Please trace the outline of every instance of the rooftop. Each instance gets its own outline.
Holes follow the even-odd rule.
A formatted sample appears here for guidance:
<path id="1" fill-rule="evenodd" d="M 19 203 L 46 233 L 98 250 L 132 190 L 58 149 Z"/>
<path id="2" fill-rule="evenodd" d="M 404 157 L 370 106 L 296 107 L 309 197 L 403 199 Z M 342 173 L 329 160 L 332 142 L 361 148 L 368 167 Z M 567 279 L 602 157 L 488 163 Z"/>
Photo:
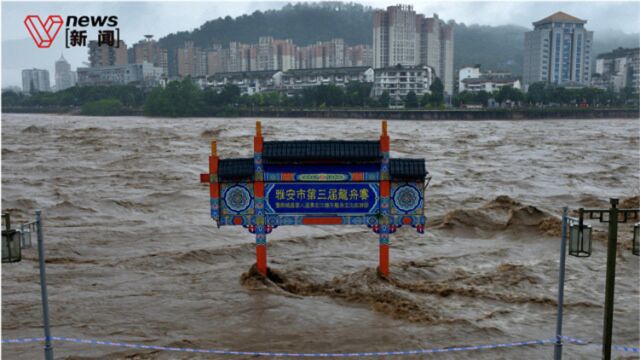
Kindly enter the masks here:
<path id="1" fill-rule="evenodd" d="M 297 76 L 312 75 L 310 76 L 319 75 L 333 75 L 350 74 L 354 73 L 357 74 L 362 73 L 366 71 L 372 67 L 362 66 L 360 67 L 348 67 L 326 68 L 302 69 L 290 69 L 283 73 L 286 76 Z"/>
<path id="2" fill-rule="evenodd" d="M 427 65 L 404 65 L 396 64 L 398 65 L 389 66 L 387 67 L 374 69 L 375 72 L 384 71 L 392 71 L 411 70 L 421 70 L 429 68 L 429 66 Z"/>
<path id="3" fill-rule="evenodd" d="M 379 161 L 382 157 L 379 141 L 367 141 L 308 140 L 304 141 L 268 141 L 264 142 L 263 155 L 264 162 L 297 161 L 318 161 L 327 160 L 343 162 L 362 162 Z"/>
<path id="4" fill-rule="evenodd" d="M 640 53 L 640 48 L 619 48 L 615 49 L 610 52 L 600 54 L 596 57 L 599 59 L 610 59 L 622 57 L 632 56 L 636 54 Z"/>
<path id="5" fill-rule="evenodd" d="M 428 173 L 425 163 L 424 159 L 390 159 L 390 164 L 389 168 L 390 174 L 392 180 L 424 180 Z"/>
<path id="6" fill-rule="evenodd" d="M 235 180 L 246 180 L 253 179 L 254 169 L 254 158 L 233 158 L 231 159 L 219 159 L 218 170 L 218 177 L 220 182 Z"/>
<path id="7" fill-rule="evenodd" d="M 588 21 L 577 18 L 561 11 L 559 11 L 547 17 L 533 23 L 534 26 L 550 23 L 557 22 L 561 22 L 580 23 L 584 24 Z"/>
<path id="8" fill-rule="evenodd" d="M 208 77 L 210 79 L 219 79 L 230 78 L 234 79 L 255 78 L 271 78 L 277 73 L 281 70 L 264 70 L 262 71 L 252 71 L 230 72 L 224 72 L 216 73 Z"/>
<path id="9" fill-rule="evenodd" d="M 462 80 L 463 83 L 468 84 L 478 84 L 490 82 L 497 83 L 497 84 L 512 83 L 519 79 L 512 76 L 497 76 L 483 75 L 478 78 L 466 78 Z"/>
<path id="10" fill-rule="evenodd" d="M 218 178 L 220 182 L 241 181 L 253 181 L 254 171 L 254 158 L 233 158 L 231 159 L 220 159 L 218 167 Z M 391 158 L 389 168 L 391 180 L 424 180 L 428 173 L 424 159 L 403 159 Z"/>

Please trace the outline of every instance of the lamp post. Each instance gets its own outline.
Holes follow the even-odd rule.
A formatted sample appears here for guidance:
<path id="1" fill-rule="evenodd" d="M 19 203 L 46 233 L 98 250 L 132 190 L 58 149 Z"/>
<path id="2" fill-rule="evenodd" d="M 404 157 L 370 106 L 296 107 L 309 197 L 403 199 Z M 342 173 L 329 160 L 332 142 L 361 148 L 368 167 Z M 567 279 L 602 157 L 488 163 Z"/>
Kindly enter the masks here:
<path id="1" fill-rule="evenodd" d="M 567 227 L 569 219 L 568 216 L 568 208 L 564 206 L 563 210 L 561 234 L 560 259 L 560 266 L 558 288 L 557 316 L 556 333 L 556 340 L 554 348 L 554 360 L 561 360 L 562 354 L 562 328 L 563 310 L 564 288 L 565 275 L 566 253 L 566 239 Z"/>
<path id="2" fill-rule="evenodd" d="M 611 360 L 612 336 L 614 299 L 615 279 L 615 272 L 617 245 L 618 222 L 626 223 L 631 217 L 637 219 L 640 209 L 618 209 L 619 200 L 611 197 L 610 202 L 611 207 L 608 209 L 579 209 L 579 221 L 582 223 L 584 215 L 588 214 L 590 219 L 597 219 L 602 223 L 608 223 L 607 263 L 606 268 L 605 301 L 604 319 L 603 328 L 603 346 L 602 351 L 603 359 L 607 360 Z M 583 228 L 579 228 L 579 232 L 583 233 Z M 608 213 L 608 219 L 604 216 Z"/>
<path id="3" fill-rule="evenodd" d="M 53 347 L 51 343 L 51 334 L 49 320 L 48 298 L 46 278 L 45 261 L 42 220 L 41 217 L 41 211 L 36 209 L 36 215 L 38 246 L 38 255 L 40 274 L 41 293 L 43 313 L 43 320 L 45 339 L 44 355 L 45 360 L 53 360 Z"/>
<path id="4" fill-rule="evenodd" d="M 601 222 L 609 224 L 607 251 L 607 263 L 604 322 L 603 327 L 603 359 L 610 360 L 611 354 L 613 315 L 613 303 L 615 280 L 615 264 L 617 244 L 617 226 L 619 222 L 625 222 L 629 219 L 633 218 L 637 219 L 640 209 L 618 209 L 618 199 L 610 198 L 611 208 L 607 209 L 588 209 L 580 208 L 578 218 L 568 216 L 568 207 L 563 208 L 561 246 L 559 276 L 557 321 L 556 328 L 556 341 L 554 349 L 554 360 L 562 359 L 562 327 L 566 250 L 567 237 L 569 237 L 569 254 L 576 257 L 589 257 L 591 253 L 592 229 L 590 225 L 584 224 L 584 215 L 588 214 L 590 219 L 597 219 Z M 632 254 L 640 256 L 640 223 L 636 223 L 634 226 Z M 605 218 L 604 214 L 608 214 L 608 218 Z M 622 215 L 622 220 L 618 219 Z"/>

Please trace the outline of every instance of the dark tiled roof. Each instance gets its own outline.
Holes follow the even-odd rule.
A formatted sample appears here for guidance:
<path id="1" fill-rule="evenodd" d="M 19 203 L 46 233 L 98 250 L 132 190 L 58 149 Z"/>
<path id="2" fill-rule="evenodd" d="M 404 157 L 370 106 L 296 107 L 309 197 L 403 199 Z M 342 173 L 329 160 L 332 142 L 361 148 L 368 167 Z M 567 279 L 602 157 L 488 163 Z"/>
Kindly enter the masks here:
<path id="1" fill-rule="evenodd" d="M 263 161 L 268 162 L 291 161 L 304 161 L 325 160 L 354 162 L 371 161 L 376 161 L 381 159 L 380 145 L 379 141 L 270 141 L 264 142 L 263 155 Z"/>
<path id="2" fill-rule="evenodd" d="M 220 81 L 226 79 L 232 80 L 255 79 L 271 79 L 279 70 L 265 70 L 261 71 L 254 71 L 232 72 L 224 72 L 216 73 L 208 77 L 211 80 Z"/>
<path id="3" fill-rule="evenodd" d="M 427 172 L 424 159 L 390 159 L 390 167 L 389 167 L 391 179 L 394 180 L 398 180 L 402 179 L 409 180 L 417 180 L 419 179 L 424 180 L 428 172 Z"/>
<path id="4" fill-rule="evenodd" d="M 218 173 L 219 181 L 253 180 L 254 171 L 254 158 L 236 158 L 234 159 L 219 159 Z M 427 172 L 424 159 L 390 159 L 390 172 L 391 180 L 424 180 L 428 172 Z M 293 142 L 271 142 L 274 143 L 302 143 L 308 145 L 306 141 L 297 141 Z M 301 155 L 304 155 L 304 146 L 298 149 Z M 354 141 L 346 143 L 368 143 L 370 142 Z M 330 149 L 340 151 L 340 146 Z M 359 150 L 367 151 L 366 147 L 362 146 Z M 298 158 L 292 159 L 286 158 L 290 160 L 301 160 Z M 283 150 L 288 151 L 293 149 L 286 148 Z M 345 142 L 329 142 L 331 143 L 343 143 Z M 265 141 L 265 149 L 268 147 Z M 339 161 L 344 158 L 338 157 Z M 355 146 L 352 150 L 359 147 Z M 297 149 L 294 146 L 293 150 Z M 379 158 L 374 160 L 380 160 Z"/>
<path id="5" fill-rule="evenodd" d="M 468 84 L 480 84 L 490 82 L 501 84 L 512 83 L 519 79 L 513 76 L 499 76 L 483 75 L 478 78 L 466 78 L 462 80 L 463 83 Z"/>
<path id="6" fill-rule="evenodd" d="M 364 72 L 371 68 L 367 66 L 362 66 L 360 67 L 350 67 L 328 68 L 299 69 L 291 69 L 284 72 L 284 77 L 307 76 L 328 76 L 333 75 L 340 76 L 365 73 Z"/>
<path id="7" fill-rule="evenodd" d="M 378 73 L 380 72 L 397 71 L 410 71 L 423 70 L 431 67 L 427 65 L 402 65 L 398 64 L 398 65 L 389 66 L 380 68 L 376 68 L 375 67 L 374 72 Z"/>
<path id="8" fill-rule="evenodd" d="M 220 159 L 218 166 L 218 173 L 219 181 L 231 180 L 246 179 L 252 179 L 254 174 L 254 158 L 237 158 L 235 159 Z"/>

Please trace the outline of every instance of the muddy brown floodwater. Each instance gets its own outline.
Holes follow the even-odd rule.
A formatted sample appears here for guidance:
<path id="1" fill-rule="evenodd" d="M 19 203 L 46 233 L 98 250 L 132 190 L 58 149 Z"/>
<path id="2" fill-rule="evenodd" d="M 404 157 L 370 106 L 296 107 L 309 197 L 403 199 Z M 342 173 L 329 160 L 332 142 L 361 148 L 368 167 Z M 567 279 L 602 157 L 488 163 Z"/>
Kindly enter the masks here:
<path id="1" fill-rule="evenodd" d="M 365 227 L 279 227 L 268 237 L 269 265 L 274 271 L 274 281 L 259 280 L 249 272 L 254 260 L 253 236 L 241 227 L 216 228 L 209 216 L 208 188 L 199 184 L 199 173 L 206 172 L 210 139 L 216 137 L 221 157 L 250 156 L 255 119 L 154 119 L 139 117 L 105 118 L 4 114 L 2 121 L 2 211 L 12 211 L 14 222 L 27 219 L 39 207 L 44 214 L 52 335 L 168 346 L 283 352 L 350 352 L 422 349 L 552 338 L 555 330 L 560 215 L 562 206 L 607 206 L 609 196 L 623 199 L 626 206 L 638 206 L 640 191 L 640 120 L 431 122 L 390 121 L 392 156 L 424 157 L 433 179 L 426 195 L 427 230 L 424 236 L 404 227 L 392 236 L 390 281 L 377 278 L 377 236 Z M 567 258 L 565 334 L 586 340 L 601 342 L 605 275 L 605 227 L 594 222 L 594 254 L 589 258 Z M 42 337 L 36 246 L 26 250 L 22 263 L 2 264 L 2 338 Z M 623 223 L 618 257 L 613 343 L 639 346 L 639 259 L 630 253 L 631 225 Z M 356 120 L 262 119 L 265 140 L 310 139 L 378 139 L 381 122 Z M 59 359 L 158 359 L 217 358 L 209 356 L 55 342 L 55 353 Z M 440 359 L 550 359 L 554 347 L 547 345 L 431 355 Z M 43 356 L 40 344 L 2 344 L 2 355 L 7 359 L 34 359 Z M 598 346 L 565 345 L 566 359 L 598 359 L 601 353 Z M 617 357 L 635 358 L 629 353 L 614 352 Z"/>

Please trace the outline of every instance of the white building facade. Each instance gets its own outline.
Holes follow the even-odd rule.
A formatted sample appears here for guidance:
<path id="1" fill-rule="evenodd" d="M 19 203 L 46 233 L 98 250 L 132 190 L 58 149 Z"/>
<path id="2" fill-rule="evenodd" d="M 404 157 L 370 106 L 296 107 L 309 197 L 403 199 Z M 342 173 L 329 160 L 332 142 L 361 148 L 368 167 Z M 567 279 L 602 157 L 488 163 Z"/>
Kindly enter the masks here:
<path id="1" fill-rule="evenodd" d="M 468 66 L 460 69 L 459 72 L 458 93 L 466 91 L 473 92 L 485 91 L 491 93 L 498 90 L 504 86 L 510 86 L 515 89 L 522 90 L 521 81 L 510 73 L 504 72 L 481 72 L 480 66 Z"/>
<path id="2" fill-rule="evenodd" d="M 28 69 L 22 70 L 22 86 L 23 92 L 46 92 L 50 91 L 50 81 L 49 74 L 48 70 L 33 68 L 35 69 Z"/>
<path id="3" fill-rule="evenodd" d="M 458 83 L 458 92 L 462 92 L 464 87 L 463 80 L 468 79 L 472 79 L 479 78 L 481 75 L 480 66 L 478 65 L 476 66 L 466 66 L 462 68 L 459 70 Z"/>
<path id="4" fill-rule="evenodd" d="M 426 93 L 430 93 L 430 87 L 434 79 L 434 72 L 431 67 L 424 65 L 419 65 L 415 66 L 397 66 L 374 69 L 374 82 L 372 90 L 372 96 L 376 98 L 380 97 L 384 92 L 388 93 L 391 99 L 401 103 L 406 97 L 409 92 L 413 91 L 419 98 Z"/>
<path id="5" fill-rule="evenodd" d="M 231 72 L 216 73 L 208 78 L 207 87 L 213 88 L 217 90 L 221 90 L 228 85 L 234 85 L 238 87 L 242 95 L 246 94 L 251 95 L 262 92 L 276 90 L 280 88 L 282 76 L 283 72 L 276 70 L 267 70 L 263 71 Z"/>
<path id="6" fill-rule="evenodd" d="M 71 71 L 71 66 L 62 55 L 59 60 L 55 62 L 55 79 L 56 91 L 59 91 L 75 86 L 76 78 L 74 72 Z"/>
<path id="7" fill-rule="evenodd" d="M 608 53 L 598 55 L 595 66 L 595 73 L 597 76 L 593 80 L 593 85 L 605 88 L 612 87 L 616 92 L 626 87 L 630 87 L 636 89 L 636 91 L 640 90 L 640 48 L 633 48 L 627 49 L 623 48 L 619 48 Z"/>
<path id="8" fill-rule="evenodd" d="M 374 70 L 370 67 L 346 67 L 342 68 L 306 69 L 290 70 L 282 74 L 281 88 L 289 94 L 303 90 L 305 88 L 323 85 L 333 85 L 343 87 L 352 82 L 372 83 L 374 80 Z"/>
<path id="9" fill-rule="evenodd" d="M 460 88 L 461 92 L 465 91 L 472 92 L 476 92 L 485 91 L 489 93 L 496 91 L 505 86 L 509 86 L 519 90 L 521 89 L 521 84 L 519 79 L 513 78 L 506 78 L 494 77 L 482 76 L 478 78 L 467 78 L 462 81 L 462 87 Z"/>
<path id="10" fill-rule="evenodd" d="M 139 64 L 135 64 L 108 66 L 99 67 L 81 68 L 77 68 L 78 80 L 78 85 L 82 86 L 93 85 L 118 85 L 135 84 L 144 87 L 151 87 L 160 85 L 162 80 L 163 69 L 146 62 Z"/>

